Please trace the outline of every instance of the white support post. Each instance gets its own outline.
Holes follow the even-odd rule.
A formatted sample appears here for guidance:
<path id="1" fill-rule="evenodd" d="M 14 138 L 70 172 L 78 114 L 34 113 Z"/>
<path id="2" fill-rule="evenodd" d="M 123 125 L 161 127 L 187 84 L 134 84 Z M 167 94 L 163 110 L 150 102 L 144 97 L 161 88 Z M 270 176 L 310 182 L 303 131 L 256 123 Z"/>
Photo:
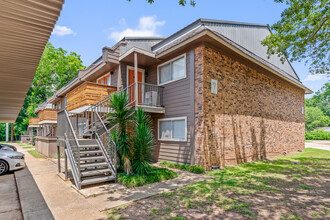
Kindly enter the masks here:
<path id="1" fill-rule="evenodd" d="M 121 66 L 119 63 L 117 78 L 117 90 L 119 90 L 123 87 L 122 82 L 122 75 L 121 70 Z M 128 87 L 128 85 L 125 86 Z"/>
<path id="2" fill-rule="evenodd" d="M 134 52 L 134 65 L 135 81 L 135 104 L 137 107 L 138 103 L 138 63 L 137 54 L 138 53 Z"/>
<path id="3" fill-rule="evenodd" d="M 6 142 L 10 141 L 9 140 L 9 123 L 6 123 Z"/>

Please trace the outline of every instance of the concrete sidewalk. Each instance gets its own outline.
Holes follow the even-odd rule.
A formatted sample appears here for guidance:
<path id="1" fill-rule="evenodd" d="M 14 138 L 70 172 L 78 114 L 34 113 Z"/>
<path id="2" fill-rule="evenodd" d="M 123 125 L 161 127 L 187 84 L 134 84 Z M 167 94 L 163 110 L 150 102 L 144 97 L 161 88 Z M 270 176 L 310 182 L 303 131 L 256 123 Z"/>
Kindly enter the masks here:
<path id="1" fill-rule="evenodd" d="M 25 162 L 33 177 L 55 219 L 67 220 L 78 219 L 106 219 L 106 215 L 101 212 L 86 199 L 72 188 L 71 187 L 71 182 L 66 182 L 61 179 L 57 176 L 57 165 L 50 160 L 46 159 L 35 158 L 26 151 L 30 150 L 32 149 L 24 149 L 17 144 L 14 144 L 20 152 L 25 153 Z"/>
<path id="2" fill-rule="evenodd" d="M 305 145 L 306 148 L 312 148 L 326 150 L 330 150 L 330 141 L 324 140 L 312 140 L 305 143 Z"/>
<path id="3" fill-rule="evenodd" d="M 17 148 L 26 155 L 26 163 L 34 178 L 43 196 L 55 219 L 106 219 L 107 217 L 103 211 L 125 204 L 126 204 L 155 195 L 164 192 L 175 189 L 179 187 L 209 179 L 214 177 L 204 175 L 194 174 L 177 170 L 176 171 L 179 175 L 177 178 L 132 189 L 123 189 L 115 191 L 115 192 L 91 196 L 86 196 L 86 195 L 95 193 L 101 189 L 106 191 L 106 187 L 110 187 L 114 184 L 103 185 L 97 189 L 92 187 L 78 191 L 73 187 L 71 182 L 62 180 L 57 174 L 57 165 L 55 161 L 51 159 L 45 159 L 35 158 L 28 153 L 27 151 L 16 144 Z"/>

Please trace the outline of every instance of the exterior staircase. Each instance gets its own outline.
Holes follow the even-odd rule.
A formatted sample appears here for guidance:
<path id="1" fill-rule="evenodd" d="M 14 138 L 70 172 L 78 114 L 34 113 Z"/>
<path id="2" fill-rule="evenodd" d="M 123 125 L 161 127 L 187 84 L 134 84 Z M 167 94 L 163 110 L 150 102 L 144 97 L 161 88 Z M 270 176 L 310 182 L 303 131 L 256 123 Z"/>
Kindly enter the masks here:
<path id="1" fill-rule="evenodd" d="M 58 126 L 57 133 L 58 137 L 64 137 L 66 155 L 67 155 L 75 185 L 79 189 L 84 186 L 111 181 L 116 181 L 117 177 L 116 166 L 116 147 L 110 135 L 109 130 L 104 123 L 109 120 L 104 113 L 104 119 L 102 119 L 96 110 L 96 106 L 92 106 L 92 108 L 82 114 L 70 114 L 65 110 L 58 112 L 58 121 L 60 126 Z M 86 132 L 81 137 L 77 138 L 77 128 L 73 127 L 74 122 L 80 118 L 86 118 L 87 114 L 89 116 L 88 120 L 91 121 L 90 125 Z"/>
<path id="2" fill-rule="evenodd" d="M 96 139 L 78 139 L 80 150 L 80 170 L 81 186 L 99 183 L 116 180 L 116 176 L 114 175 L 112 170 L 108 163 L 106 162 L 106 158 L 103 154 L 100 146 Z"/>

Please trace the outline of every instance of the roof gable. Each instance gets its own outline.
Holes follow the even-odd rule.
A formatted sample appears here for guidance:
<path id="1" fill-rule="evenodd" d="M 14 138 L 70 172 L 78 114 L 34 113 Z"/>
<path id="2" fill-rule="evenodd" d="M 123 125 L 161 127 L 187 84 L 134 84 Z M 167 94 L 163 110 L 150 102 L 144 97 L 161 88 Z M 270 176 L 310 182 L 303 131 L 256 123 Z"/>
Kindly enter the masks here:
<path id="1" fill-rule="evenodd" d="M 278 68 L 284 71 L 289 75 L 299 81 L 300 81 L 299 77 L 295 72 L 291 65 L 287 59 L 283 64 L 279 57 L 275 55 L 268 58 L 267 51 L 267 47 L 263 46 L 260 42 L 264 39 L 271 33 L 267 25 L 263 24 L 257 24 L 237 22 L 204 19 L 200 19 L 184 28 L 165 39 L 152 47 L 152 50 L 155 52 L 165 47 L 172 42 L 177 40 L 185 35 L 195 31 L 203 26 L 224 36 L 254 54 L 267 61 L 271 63 Z"/>

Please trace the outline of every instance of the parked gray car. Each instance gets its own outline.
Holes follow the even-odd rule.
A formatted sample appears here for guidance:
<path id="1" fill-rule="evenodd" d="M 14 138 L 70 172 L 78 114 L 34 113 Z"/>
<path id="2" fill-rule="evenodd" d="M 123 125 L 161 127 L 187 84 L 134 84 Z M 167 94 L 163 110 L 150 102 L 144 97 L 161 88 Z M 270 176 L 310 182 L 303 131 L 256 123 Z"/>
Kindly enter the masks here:
<path id="1" fill-rule="evenodd" d="M 24 154 L 16 151 L 12 148 L 8 147 L 4 147 L 0 148 L 0 175 L 3 175 L 9 171 L 12 171 L 20 169 L 24 167 L 25 165 L 24 158 Z"/>

